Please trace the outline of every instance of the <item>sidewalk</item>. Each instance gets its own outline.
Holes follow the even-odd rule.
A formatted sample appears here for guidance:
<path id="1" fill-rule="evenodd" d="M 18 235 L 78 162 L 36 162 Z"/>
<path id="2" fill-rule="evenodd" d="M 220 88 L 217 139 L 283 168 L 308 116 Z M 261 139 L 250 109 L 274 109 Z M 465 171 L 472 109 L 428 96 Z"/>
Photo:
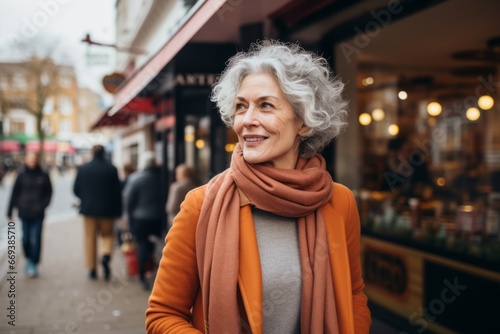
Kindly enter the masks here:
<path id="1" fill-rule="evenodd" d="M 23 270 L 25 263 L 20 242 L 20 229 L 16 230 L 16 274 L 4 276 L 0 284 L 0 333 L 13 334 L 107 333 L 114 334 L 122 333 L 127 334 L 145 333 L 145 313 L 149 293 L 144 291 L 136 278 L 127 278 L 125 260 L 118 248 L 115 248 L 112 260 L 112 273 L 113 279 L 109 282 L 104 282 L 100 268 L 98 269 L 99 279 L 95 281 L 88 280 L 83 258 L 83 228 L 81 218 L 75 215 L 75 217 L 54 223 L 44 224 L 42 255 L 38 279 L 27 278 Z M 9 325 L 9 314 L 15 315 L 15 326 Z M 15 311 L 7 308 L 15 301 Z M 0 263 L 3 267 L 6 263 Z M 15 298 L 11 295 L 15 292 Z"/>

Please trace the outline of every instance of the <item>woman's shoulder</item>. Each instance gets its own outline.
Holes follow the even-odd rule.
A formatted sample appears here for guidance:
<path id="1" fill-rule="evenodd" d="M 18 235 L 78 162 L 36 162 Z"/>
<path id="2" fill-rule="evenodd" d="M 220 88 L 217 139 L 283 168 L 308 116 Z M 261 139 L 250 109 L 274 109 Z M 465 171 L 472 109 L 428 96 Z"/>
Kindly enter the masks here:
<path id="1" fill-rule="evenodd" d="M 188 192 L 186 196 L 186 200 L 190 199 L 192 201 L 197 201 L 201 204 L 202 203 L 208 188 L 210 187 L 210 191 L 214 194 L 214 189 L 218 189 L 217 187 L 228 175 L 229 170 L 228 169 L 223 172 L 216 175 L 207 183 L 196 187 Z"/>
<path id="2" fill-rule="evenodd" d="M 192 189 L 186 194 L 185 201 L 190 203 L 201 207 L 203 200 L 205 196 L 207 184 L 205 184 Z"/>
<path id="3" fill-rule="evenodd" d="M 330 203 L 336 211 L 343 213 L 348 213 L 350 209 L 353 209 L 352 206 L 355 206 L 355 201 L 353 193 L 350 188 L 340 183 L 334 182 L 333 187 L 332 195 Z"/>
<path id="4" fill-rule="evenodd" d="M 353 196 L 351 189 L 341 183 L 333 182 L 333 187 L 332 200 L 336 195 L 339 196 Z"/>

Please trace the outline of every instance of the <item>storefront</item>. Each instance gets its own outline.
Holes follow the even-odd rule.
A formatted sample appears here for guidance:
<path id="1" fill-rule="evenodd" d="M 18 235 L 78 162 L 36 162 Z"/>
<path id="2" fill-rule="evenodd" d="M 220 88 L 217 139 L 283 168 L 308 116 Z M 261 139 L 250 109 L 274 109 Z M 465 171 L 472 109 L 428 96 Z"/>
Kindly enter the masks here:
<path id="1" fill-rule="evenodd" d="M 358 198 L 362 224 L 362 252 L 367 293 L 375 313 L 396 323 L 408 332 L 500 332 L 500 326 L 496 320 L 497 301 L 489 297 L 495 291 L 500 291 L 500 135 L 498 131 L 500 127 L 500 26 L 498 22 L 500 3 L 486 0 L 477 1 L 459 0 L 455 1 L 355 1 L 348 5 L 333 1 L 324 1 L 325 8 L 301 19 L 290 14 L 282 16 L 283 36 L 290 40 L 298 40 L 314 49 L 332 50 L 336 71 L 346 83 L 346 96 L 350 101 L 350 125 L 348 131 L 337 139 L 335 162 L 336 179 L 350 187 Z M 296 23 L 287 25 L 283 18 L 295 17 Z"/>
<path id="2" fill-rule="evenodd" d="M 159 86 L 158 94 L 162 95 L 161 102 L 162 114 L 157 120 L 155 126 L 157 139 L 161 139 L 163 143 L 165 162 L 169 172 L 172 176 L 176 165 L 184 162 L 194 167 L 200 182 L 207 182 L 209 178 L 225 169 L 227 165 L 227 156 L 233 150 L 229 148 L 225 149 L 226 142 L 231 142 L 232 138 L 231 130 L 227 129 L 221 120 L 216 107 L 210 100 L 211 86 L 223 69 L 227 60 L 235 53 L 235 44 L 216 44 L 188 43 L 162 71 L 164 78 Z"/>

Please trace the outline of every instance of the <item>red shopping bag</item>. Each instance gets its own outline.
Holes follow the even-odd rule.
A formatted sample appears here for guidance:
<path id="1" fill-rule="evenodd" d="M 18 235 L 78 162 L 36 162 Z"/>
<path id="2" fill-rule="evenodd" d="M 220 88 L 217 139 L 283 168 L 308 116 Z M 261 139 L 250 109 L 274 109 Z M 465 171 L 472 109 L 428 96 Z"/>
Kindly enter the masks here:
<path id="1" fill-rule="evenodd" d="M 136 250 L 136 246 L 130 233 L 124 233 L 123 237 L 123 241 L 121 246 L 121 250 L 125 258 L 126 262 L 128 275 L 131 277 L 138 275 L 138 262 Z"/>

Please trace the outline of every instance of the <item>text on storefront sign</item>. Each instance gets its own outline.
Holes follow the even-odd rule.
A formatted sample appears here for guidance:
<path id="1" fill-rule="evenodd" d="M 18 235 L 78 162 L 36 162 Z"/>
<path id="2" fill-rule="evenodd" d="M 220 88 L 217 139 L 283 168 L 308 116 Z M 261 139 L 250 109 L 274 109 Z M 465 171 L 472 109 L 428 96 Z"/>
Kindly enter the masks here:
<path id="1" fill-rule="evenodd" d="M 366 247 L 364 251 L 364 271 L 366 282 L 376 285 L 392 293 L 399 295 L 404 294 L 407 288 L 408 279 L 407 278 L 407 266 L 401 257 L 397 255 L 384 252 L 374 249 L 370 247 Z"/>

